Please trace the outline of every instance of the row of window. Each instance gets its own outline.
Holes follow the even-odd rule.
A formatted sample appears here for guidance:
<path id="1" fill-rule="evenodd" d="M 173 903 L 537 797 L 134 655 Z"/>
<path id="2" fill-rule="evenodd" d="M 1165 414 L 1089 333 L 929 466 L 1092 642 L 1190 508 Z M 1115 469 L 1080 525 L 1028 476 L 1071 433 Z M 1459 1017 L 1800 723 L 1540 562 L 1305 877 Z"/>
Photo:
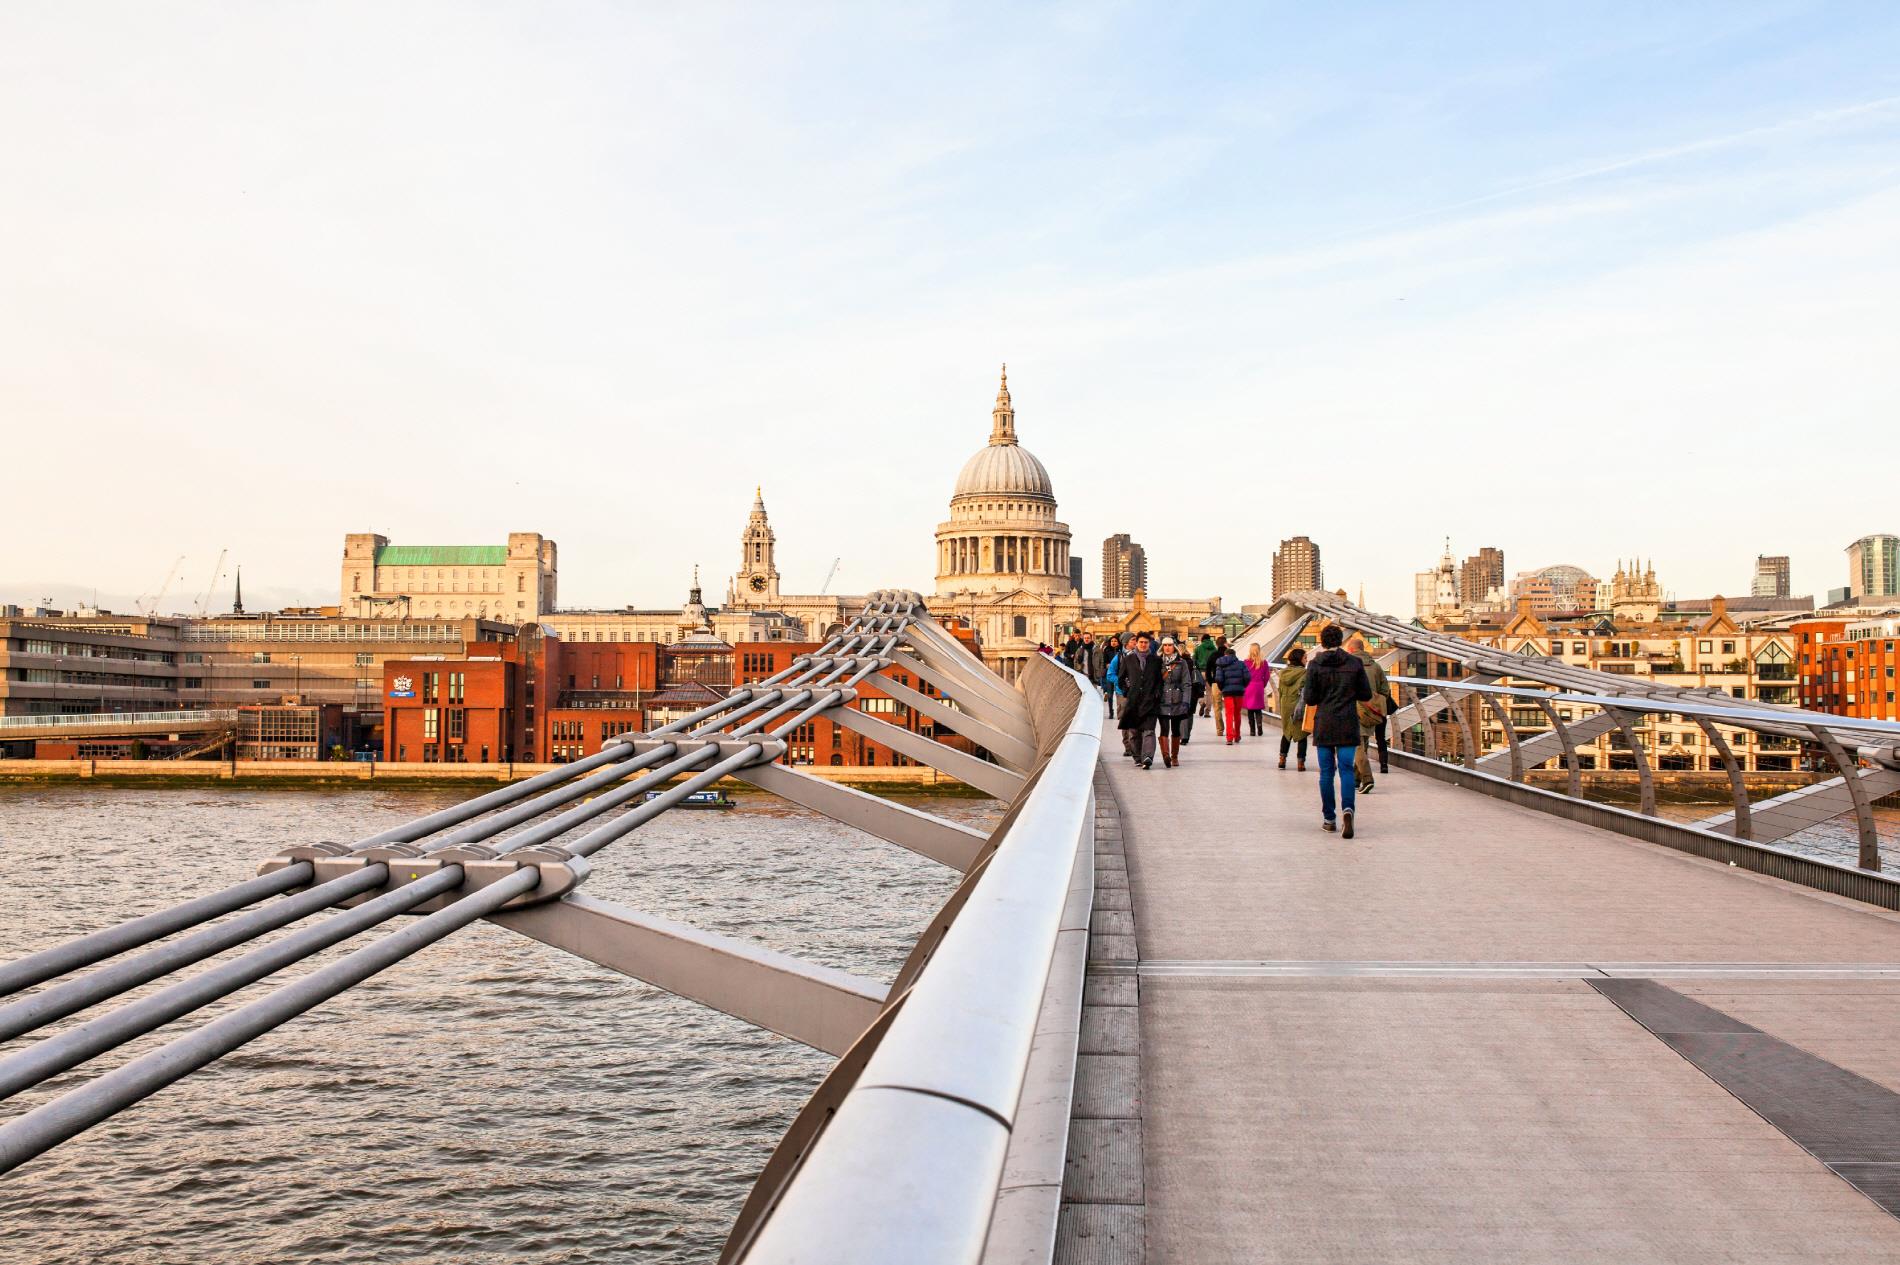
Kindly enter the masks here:
<path id="1" fill-rule="evenodd" d="M 39 639 L 16 639 L 14 649 L 21 653 L 45 655 L 67 658 L 98 658 L 142 662 L 173 663 L 176 655 L 167 652 Z"/>

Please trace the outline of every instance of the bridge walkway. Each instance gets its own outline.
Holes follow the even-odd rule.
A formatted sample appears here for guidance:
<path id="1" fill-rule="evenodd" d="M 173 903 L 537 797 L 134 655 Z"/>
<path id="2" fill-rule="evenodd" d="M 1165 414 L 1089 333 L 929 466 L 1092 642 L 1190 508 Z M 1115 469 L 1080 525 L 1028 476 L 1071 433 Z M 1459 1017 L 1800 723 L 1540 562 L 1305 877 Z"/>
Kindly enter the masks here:
<path id="1" fill-rule="evenodd" d="M 1114 753 L 1103 756 L 1120 817 L 1140 964 L 1096 961 L 1093 972 L 1137 974 L 1146 1260 L 1166 1262 L 1900 1261 L 1900 1172 L 1900 916 L 1501 802 L 1395 768 L 1362 803 L 1356 840 L 1320 831 L 1315 773 L 1275 770 L 1276 736 L 1223 746 L 1203 719 L 1177 770 L 1140 771 Z"/>

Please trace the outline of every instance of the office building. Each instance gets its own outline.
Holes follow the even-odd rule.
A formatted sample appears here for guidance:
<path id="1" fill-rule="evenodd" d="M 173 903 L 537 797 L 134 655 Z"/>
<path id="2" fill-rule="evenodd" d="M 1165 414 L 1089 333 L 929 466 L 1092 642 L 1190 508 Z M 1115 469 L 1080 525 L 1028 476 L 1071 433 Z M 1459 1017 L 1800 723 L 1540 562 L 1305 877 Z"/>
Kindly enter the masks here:
<path id="1" fill-rule="evenodd" d="M 1750 597 L 1783 598 L 1791 596 L 1790 559 L 1786 556 L 1758 555 L 1750 589 Z"/>
<path id="2" fill-rule="evenodd" d="M 1319 590 L 1323 588 L 1323 571 L 1319 546 L 1308 537 L 1302 535 L 1283 540 L 1273 556 L 1272 567 L 1272 595 L 1276 600 L 1287 593 Z"/>
<path id="3" fill-rule="evenodd" d="M 1146 550 L 1127 533 L 1118 533 L 1105 539 L 1102 546 L 1102 594 L 1104 598 L 1131 599 L 1136 591 L 1147 592 Z"/>
<path id="4" fill-rule="evenodd" d="M 1900 536 L 1889 534 L 1873 534 L 1857 540 L 1847 547 L 1850 596 L 1857 599 L 1900 596 Z"/>

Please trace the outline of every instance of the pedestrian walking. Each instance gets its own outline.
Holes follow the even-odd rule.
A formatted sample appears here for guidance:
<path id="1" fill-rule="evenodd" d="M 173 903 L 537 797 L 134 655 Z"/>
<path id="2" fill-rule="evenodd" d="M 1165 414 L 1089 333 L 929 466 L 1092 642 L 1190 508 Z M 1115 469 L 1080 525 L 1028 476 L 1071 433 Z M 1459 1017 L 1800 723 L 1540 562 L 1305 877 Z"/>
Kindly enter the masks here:
<path id="1" fill-rule="evenodd" d="M 1183 723 L 1191 720 L 1197 699 L 1196 672 L 1192 659 L 1181 655 L 1173 637 L 1164 637 L 1161 646 L 1161 698 L 1159 710 L 1160 744 L 1165 768 L 1177 767 L 1180 761 L 1181 734 Z"/>
<path id="2" fill-rule="evenodd" d="M 1218 652 L 1218 648 L 1212 634 L 1203 633 L 1199 644 L 1194 648 L 1193 657 L 1196 669 L 1204 678 Z M 1211 695 L 1200 700 L 1198 714 L 1203 717 L 1209 716 L 1215 711 Z"/>
<path id="3" fill-rule="evenodd" d="M 1279 769 L 1285 769 L 1289 750 L 1297 742 L 1297 771 L 1305 772 L 1308 747 L 1308 736 L 1303 724 L 1304 711 L 1303 692 L 1306 673 L 1304 648 L 1295 647 L 1288 651 L 1285 666 L 1278 675 L 1276 702 L 1282 733 L 1279 744 Z"/>
<path id="4" fill-rule="evenodd" d="M 1249 737 L 1261 737 L 1264 732 L 1264 711 L 1266 703 L 1266 692 L 1272 676 L 1271 667 L 1266 661 L 1260 644 L 1256 643 L 1249 646 L 1244 665 L 1248 673 L 1248 683 L 1242 695 L 1241 705 L 1246 715 Z"/>
<path id="5" fill-rule="evenodd" d="M 1128 738 L 1129 752 L 1141 769 L 1151 769 L 1156 745 L 1155 729 L 1160 717 L 1162 689 L 1160 656 L 1156 654 L 1151 635 L 1143 631 L 1135 637 L 1135 650 L 1123 656 L 1120 670 L 1121 686 L 1125 701 L 1119 727 Z"/>
<path id="6" fill-rule="evenodd" d="M 1113 719 L 1117 716 L 1119 697 L 1119 668 L 1123 650 L 1119 635 L 1111 635 L 1100 656 L 1102 665 L 1101 685 L 1104 694 L 1107 719 Z"/>
<path id="7" fill-rule="evenodd" d="M 1249 669 L 1230 648 L 1225 645 L 1223 640 L 1220 651 L 1213 662 L 1211 674 L 1213 687 L 1220 693 L 1222 728 L 1227 746 L 1241 741 L 1239 721 L 1243 697 L 1251 683 L 1252 677 Z"/>
<path id="8" fill-rule="evenodd" d="M 1206 691 L 1206 678 L 1191 656 L 1177 642 L 1177 650 L 1186 664 L 1189 674 L 1193 702 L 1198 705 L 1202 701 Z M 1179 739 L 1184 744 L 1190 742 L 1197 711 L 1196 706 L 1190 706 L 1182 721 Z"/>
<path id="9" fill-rule="evenodd" d="M 1376 784 L 1371 765 L 1371 750 L 1375 740 L 1378 747 L 1380 773 L 1387 773 L 1389 756 L 1387 730 L 1388 716 L 1395 707 L 1386 673 L 1369 651 L 1364 638 L 1355 632 L 1345 643 L 1345 650 L 1359 659 L 1367 674 L 1373 695 L 1370 700 L 1359 704 L 1361 731 L 1355 762 L 1355 772 L 1359 794 L 1372 792 Z"/>
<path id="10" fill-rule="evenodd" d="M 1338 777 L 1338 807 L 1343 819 L 1343 838 L 1354 838 L 1355 790 L 1354 759 L 1360 736 L 1359 703 L 1372 699 L 1372 689 L 1362 662 L 1341 648 L 1344 634 L 1337 624 L 1328 624 L 1321 632 L 1321 650 L 1307 670 L 1302 694 L 1319 762 L 1323 830 L 1335 831 L 1334 774 Z"/>

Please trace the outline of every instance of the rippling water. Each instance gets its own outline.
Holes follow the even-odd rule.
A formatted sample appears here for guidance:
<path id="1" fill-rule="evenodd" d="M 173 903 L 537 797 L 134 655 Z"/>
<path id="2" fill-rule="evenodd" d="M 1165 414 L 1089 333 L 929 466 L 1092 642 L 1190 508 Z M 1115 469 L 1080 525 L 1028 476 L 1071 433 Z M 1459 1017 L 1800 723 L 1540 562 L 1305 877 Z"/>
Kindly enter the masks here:
<path id="1" fill-rule="evenodd" d="M 0 1179 L 0 1261 L 66 1262 L 710 1261 L 759 1167 L 831 1061 L 825 1056 L 484 923 L 462 931 Z M 238 881 L 283 843 L 355 839 L 467 797 L 467 790 L 216 790 L 0 786 L 0 960 Z M 951 871 L 766 796 L 744 796 L 736 811 L 667 813 L 595 857 L 588 893 L 882 980 L 896 972 L 921 925 L 955 886 Z M 111 1067 L 267 990 L 267 980 L 99 1060 Z M 996 820 L 992 801 L 932 797 L 919 806 L 987 829 Z M 82 1068 L 6 1103 L 8 1117 L 82 1083 Z"/>

